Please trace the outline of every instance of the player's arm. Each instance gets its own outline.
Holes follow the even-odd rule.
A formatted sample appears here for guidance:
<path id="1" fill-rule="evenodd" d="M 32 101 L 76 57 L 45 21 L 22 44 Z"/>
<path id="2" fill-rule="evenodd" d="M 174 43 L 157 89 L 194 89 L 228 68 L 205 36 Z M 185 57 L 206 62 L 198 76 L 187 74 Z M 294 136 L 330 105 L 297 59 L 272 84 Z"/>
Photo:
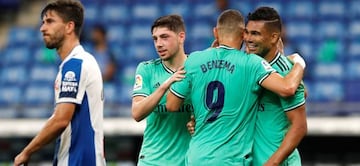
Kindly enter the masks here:
<path id="1" fill-rule="evenodd" d="M 30 158 L 30 157 L 33 153 L 37 151 L 57 138 L 66 128 L 70 122 L 72 118 L 75 111 L 75 107 L 76 105 L 72 103 L 60 103 L 56 105 L 53 115 L 49 118 L 42 129 L 22 151 L 21 153 L 17 155 L 14 161 L 14 165 L 18 166 L 16 165 L 26 164 Z"/>
<path id="2" fill-rule="evenodd" d="M 264 165 L 267 166 L 278 165 L 284 161 L 294 150 L 299 144 L 307 132 L 307 124 L 306 117 L 305 104 L 303 104 L 303 105 L 293 110 L 289 111 L 286 112 L 286 114 L 291 124 L 291 125 L 283 141 L 280 146 Z"/>
<path id="3" fill-rule="evenodd" d="M 167 94 L 166 103 L 166 108 L 167 110 L 172 112 L 177 111 L 179 110 L 181 105 L 183 104 L 184 100 L 184 99 L 177 96 L 171 91 Z"/>
<path id="4" fill-rule="evenodd" d="M 295 63 L 293 67 L 289 73 L 284 77 L 277 73 L 273 73 L 268 76 L 261 84 L 261 86 L 269 90 L 274 92 L 283 97 L 286 97 L 294 95 L 298 87 L 302 80 L 304 72 L 305 64 L 304 60 L 297 53 L 297 56 L 293 59 Z"/>
<path id="5" fill-rule="evenodd" d="M 147 117 L 154 109 L 168 89 L 173 82 L 178 81 L 184 78 L 185 71 L 181 68 L 176 72 L 163 83 L 150 95 L 146 97 L 142 96 L 137 96 L 133 97 L 132 102 L 132 116 L 135 120 L 139 122 L 140 121 Z"/>

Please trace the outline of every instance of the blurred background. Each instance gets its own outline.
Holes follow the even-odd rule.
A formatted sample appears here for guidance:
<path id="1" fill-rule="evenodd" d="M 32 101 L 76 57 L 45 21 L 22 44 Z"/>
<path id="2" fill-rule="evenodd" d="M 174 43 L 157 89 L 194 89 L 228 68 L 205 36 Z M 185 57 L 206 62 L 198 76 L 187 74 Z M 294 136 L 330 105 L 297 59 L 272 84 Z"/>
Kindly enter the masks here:
<path id="1" fill-rule="evenodd" d="M 308 91 L 307 109 L 309 132 L 299 147 L 305 165 L 360 165 L 360 89 L 360 20 L 360 0 L 217 0 L 81 0 L 85 8 L 85 23 L 81 39 L 82 44 L 94 55 L 102 66 L 105 82 L 104 86 L 106 100 L 105 107 L 105 152 L 109 165 L 134 165 L 141 142 L 144 123 L 135 123 L 130 116 L 131 96 L 136 66 L 141 61 L 157 58 L 150 32 L 151 23 L 161 15 L 176 13 L 182 15 L 186 24 L 187 33 L 185 47 L 186 53 L 207 48 L 213 40 L 212 29 L 215 25 L 218 14 L 224 9 L 231 8 L 240 10 L 245 16 L 259 6 L 272 6 L 280 13 L 284 25 L 283 36 L 286 55 L 297 51 L 303 56 L 307 63 L 304 81 Z M 53 85 L 60 61 L 55 50 L 49 50 L 44 46 L 39 29 L 41 21 L 40 12 L 48 0 L 0 0 L 0 161 L 0 165 L 8 165 L 17 153 L 27 144 L 40 128 L 45 120 L 52 114 L 53 102 Z M 53 145 L 51 144 L 33 157 L 34 165 L 50 165 L 53 153 Z"/>

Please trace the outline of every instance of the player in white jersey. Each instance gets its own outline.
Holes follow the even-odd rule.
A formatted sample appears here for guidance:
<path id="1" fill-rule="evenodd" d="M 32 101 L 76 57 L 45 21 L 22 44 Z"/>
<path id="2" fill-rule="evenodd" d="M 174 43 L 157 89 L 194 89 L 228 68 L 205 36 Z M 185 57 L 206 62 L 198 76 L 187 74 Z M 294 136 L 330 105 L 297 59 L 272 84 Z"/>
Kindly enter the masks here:
<path id="1" fill-rule="evenodd" d="M 55 83 L 55 108 L 53 114 L 48 120 L 43 128 L 23 150 L 15 157 L 14 164 L 16 166 L 28 163 L 32 154 L 39 150 L 44 146 L 57 138 L 53 165 L 70 166 L 101 166 L 106 165 L 103 149 L 103 105 L 103 83 L 99 67 L 93 56 L 84 50 L 80 43 L 79 38 L 82 26 L 84 14 L 84 10 L 82 4 L 78 1 L 60 1 L 60 0 L 48 4 L 41 12 L 42 22 L 40 30 L 47 48 L 51 49 L 55 48 L 62 61 Z"/>

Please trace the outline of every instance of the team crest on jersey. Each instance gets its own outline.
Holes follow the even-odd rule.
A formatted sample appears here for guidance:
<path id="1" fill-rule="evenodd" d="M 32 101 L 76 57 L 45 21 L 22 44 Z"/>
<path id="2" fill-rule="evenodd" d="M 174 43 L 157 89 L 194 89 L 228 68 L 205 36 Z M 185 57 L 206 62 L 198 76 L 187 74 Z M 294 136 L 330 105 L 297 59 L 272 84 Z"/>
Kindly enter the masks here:
<path id="1" fill-rule="evenodd" d="M 263 62 L 261 62 L 265 70 L 268 71 L 273 70 L 273 69 L 269 63 L 267 61 L 263 60 L 261 61 Z"/>
<path id="2" fill-rule="evenodd" d="M 138 90 L 142 89 L 143 80 L 141 75 L 136 75 L 135 78 L 134 90 Z"/>
<path id="3" fill-rule="evenodd" d="M 62 81 L 72 81 L 70 82 L 75 81 L 76 81 L 75 73 L 72 71 L 67 71 L 64 76 L 64 80 Z"/>
<path id="4" fill-rule="evenodd" d="M 76 77 L 75 72 L 71 71 L 67 71 L 64 76 L 63 80 L 61 84 L 61 92 L 72 93 L 76 93 L 78 88 L 78 82 L 76 82 Z"/>

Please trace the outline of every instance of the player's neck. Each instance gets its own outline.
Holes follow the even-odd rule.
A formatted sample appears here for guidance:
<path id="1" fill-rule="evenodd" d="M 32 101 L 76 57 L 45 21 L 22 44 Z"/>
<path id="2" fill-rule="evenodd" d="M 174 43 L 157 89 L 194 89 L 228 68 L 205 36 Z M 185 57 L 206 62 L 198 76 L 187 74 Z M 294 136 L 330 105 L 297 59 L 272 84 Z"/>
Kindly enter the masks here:
<path id="1" fill-rule="evenodd" d="M 187 55 L 183 52 L 182 52 L 177 55 L 176 55 L 172 58 L 166 61 L 163 61 L 164 64 L 173 71 L 176 71 L 179 67 L 183 66 L 185 61 L 187 57 Z"/>
<path id="2" fill-rule="evenodd" d="M 278 51 L 276 47 L 276 49 L 272 48 L 264 58 L 267 62 L 270 62 L 275 58 Z"/>
<path id="3" fill-rule="evenodd" d="M 61 59 L 62 60 L 64 60 L 76 46 L 80 45 L 80 43 L 78 39 L 76 38 L 77 39 L 68 40 L 64 40 L 63 45 L 58 48 L 57 47 L 57 52 Z"/>
<path id="4" fill-rule="evenodd" d="M 242 40 L 239 39 L 241 38 L 228 38 L 225 40 L 221 40 L 219 41 L 219 45 L 223 45 L 239 50 L 241 47 Z"/>

